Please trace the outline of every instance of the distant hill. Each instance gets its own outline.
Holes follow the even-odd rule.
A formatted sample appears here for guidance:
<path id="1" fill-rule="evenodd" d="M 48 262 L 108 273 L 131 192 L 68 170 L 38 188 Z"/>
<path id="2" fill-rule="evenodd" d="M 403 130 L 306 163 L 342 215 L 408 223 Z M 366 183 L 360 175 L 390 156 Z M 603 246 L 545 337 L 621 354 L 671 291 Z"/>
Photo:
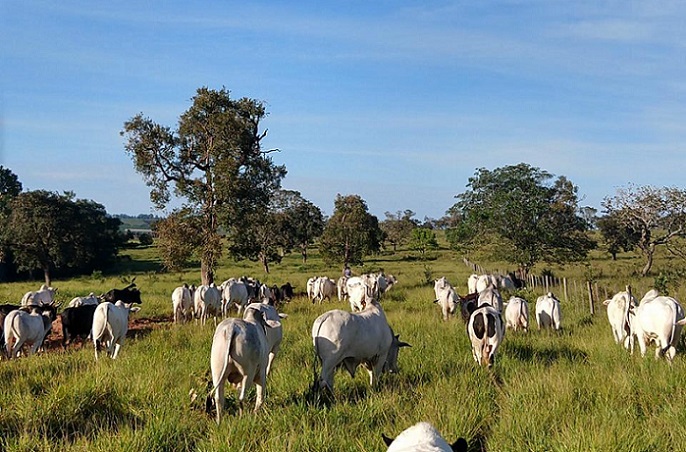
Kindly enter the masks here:
<path id="1" fill-rule="evenodd" d="M 158 216 L 142 214 L 135 216 L 124 214 L 116 214 L 112 217 L 120 219 L 122 223 L 119 229 L 123 231 L 130 230 L 133 232 L 146 232 L 151 231 L 151 224 L 162 218 Z"/>

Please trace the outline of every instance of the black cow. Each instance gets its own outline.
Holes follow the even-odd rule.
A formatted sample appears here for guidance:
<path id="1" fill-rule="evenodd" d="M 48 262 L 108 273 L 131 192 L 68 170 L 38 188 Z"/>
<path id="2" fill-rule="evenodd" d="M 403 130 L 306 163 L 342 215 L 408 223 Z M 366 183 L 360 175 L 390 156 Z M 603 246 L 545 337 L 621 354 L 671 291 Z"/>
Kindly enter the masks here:
<path id="1" fill-rule="evenodd" d="M 65 349 L 68 342 L 75 337 L 79 337 L 84 341 L 91 333 L 94 313 L 98 305 L 85 305 L 81 306 L 67 308 L 60 314 L 62 326 L 62 345 Z"/>
<path id="2" fill-rule="evenodd" d="M 112 289 L 99 297 L 104 301 L 114 303 L 120 300 L 125 303 L 129 304 L 133 303 L 142 304 L 140 293 L 139 289 L 135 288 L 135 283 L 133 282 L 127 286 L 123 289 Z"/>
<path id="3" fill-rule="evenodd" d="M 281 295 L 282 301 L 288 302 L 292 301 L 291 300 L 294 296 L 294 287 L 289 283 L 291 282 L 288 282 L 283 285 L 280 288 Z"/>

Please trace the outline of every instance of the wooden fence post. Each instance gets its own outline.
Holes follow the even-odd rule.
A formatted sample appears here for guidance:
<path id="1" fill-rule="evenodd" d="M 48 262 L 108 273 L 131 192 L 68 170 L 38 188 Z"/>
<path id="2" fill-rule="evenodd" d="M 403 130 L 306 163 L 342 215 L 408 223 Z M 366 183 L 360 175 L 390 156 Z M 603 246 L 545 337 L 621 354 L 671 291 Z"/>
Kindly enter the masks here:
<path id="1" fill-rule="evenodd" d="M 567 302 L 569 297 L 568 296 L 567 280 L 565 276 L 563 279 L 563 287 L 565 302 Z"/>
<path id="2" fill-rule="evenodd" d="M 594 302 L 593 289 L 593 285 L 591 281 L 588 281 L 587 284 L 588 288 L 589 302 L 590 311 L 591 315 L 595 315 Z"/>

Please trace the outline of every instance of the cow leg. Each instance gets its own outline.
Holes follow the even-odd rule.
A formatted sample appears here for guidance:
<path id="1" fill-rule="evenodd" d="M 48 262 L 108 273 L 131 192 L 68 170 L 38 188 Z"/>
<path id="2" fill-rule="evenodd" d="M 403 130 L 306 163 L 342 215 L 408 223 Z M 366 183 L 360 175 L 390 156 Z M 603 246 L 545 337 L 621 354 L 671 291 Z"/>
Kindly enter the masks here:
<path id="1" fill-rule="evenodd" d="M 249 388 L 251 383 L 247 375 L 244 375 L 241 381 L 241 383 L 239 395 L 240 415 L 242 415 L 245 396 Z"/>
<path id="2" fill-rule="evenodd" d="M 266 370 L 261 369 L 259 373 L 258 381 L 255 381 L 256 389 L 256 402 L 255 406 L 254 411 L 257 412 L 263 403 L 264 399 L 264 391 L 266 379 Z"/>
<path id="3" fill-rule="evenodd" d="M 121 346 L 121 344 L 119 343 L 114 343 L 112 358 L 112 359 L 116 359 L 119 353 Z"/>
<path id="4" fill-rule="evenodd" d="M 266 375 L 268 375 L 271 369 L 272 363 L 274 359 L 275 355 L 275 354 L 273 351 L 269 353 L 268 362 L 266 370 Z"/>
<path id="5" fill-rule="evenodd" d="M 215 392 L 214 396 L 216 411 L 216 420 L 217 424 L 220 424 L 221 420 L 223 407 L 224 403 L 224 392 L 225 380 L 222 380 L 215 384 Z"/>

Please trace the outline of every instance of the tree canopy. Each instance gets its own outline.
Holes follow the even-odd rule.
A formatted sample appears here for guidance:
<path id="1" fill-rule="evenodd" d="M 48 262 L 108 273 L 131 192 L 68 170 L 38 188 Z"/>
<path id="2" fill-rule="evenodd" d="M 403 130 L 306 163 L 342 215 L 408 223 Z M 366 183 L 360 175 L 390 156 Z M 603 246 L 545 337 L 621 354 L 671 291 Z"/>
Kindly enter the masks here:
<path id="1" fill-rule="evenodd" d="M 398 211 L 394 214 L 389 212 L 385 212 L 386 219 L 379 224 L 384 234 L 384 241 L 390 243 L 394 251 L 396 251 L 398 246 L 406 243 L 410 240 L 413 230 L 417 227 L 418 221 L 412 218 L 415 216 L 415 212 L 410 210 L 406 210 L 403 212 Z"/>
<path id="2" fill-rule="evenodd" d="M 119 232 L 120 220 L 108 216 L 103 205 L 87 200 L 74 200 L 74 193 L 59 194 L 42 190 L 19 193 L 10 203 L 10 210 L 3 236 L 3 241 L 12 253 L 14 261 L 20 271 L 43 270 L 45 281 L 49 286 L 53 271 L 59 270 L 66 274 L 78 272 L 84 273 L 102 269 L 112 262 L 122 242 L 122 236 Z"/>
<path id="3" fill-rule="evenodd" d="M 642 252 L 647 261 L 641 272 L 644 277 L 650 272 L 653 264 L 654 254 L 658 246 L 664 246 L 672 253 L 685 257 L 686 253 L 683 244 L 677 238 L 686 236 L 686 190 L 671 187 L 631 186 L 618 189 L 615 196 L 605 198 L 603 205 L 607 215 L 617 219 L 620 227 L 625 228 L 635 235 L 636 245 Z"/>
<path id="4" fill-rule="evenodd" d="M 379 251 L 382 237 L 382 232 L 379 226 L 378 218 L 368 212 L 367 204 L 359 195 L 351 195 L 343 196 L 338 194 L 334 203 L 334 213 L 327 223 L 320 241 L 319 250 L 326 262 L 333 263 L 341 263 L 345 265 L 354 264 L 362 264 L 365 256 Z"/>
<path id="5" fill-rule="evenodd" d="M 229 238 L 238 236 L 249 225 L 250 213 L 267 209 L 273 192 L 278 189 L 286 171 L 284 166 L 275 165 L 269 155 L 273 150 L 262 150 L 261 143 L 267 132 L 260 130 L 260 124 L 266 113 L 263 103 L 250 98 L 232 99 L 227 89 L 215 90 L 203 87 L 197 90 L 190 108 L 181 115 L 176 129 L 158 124 L 140 113 L 125 123 L 122 133 L 127 138 L 125 149 L 132 157 L 136 169 L 144 178 L 149 187 L 151 200 L 160 209 L 167 207 L 173 195 L 184 200 L 183 210 L 198 220 L 187 224 L 194 227 L 195 238 L 199 239 L 202 284 L 208 284 L 214 280 L 214 270 L 222 251 L 222 242 L 219 230 L 222 225 Z"/>
<path id="6" fill-rule="evenodd" d="M 489 170 L 481 167 L 468 182 L 468 190 L 456 196 L 459 201 L 448 210 L 448 215 L 459 220 L 459 224 L 448 231 L 447 237 L 452 246 L 473 249 L 490 243 L 492 257 L 513 263 L 526 273 L 539 261 L 564 262 L 584 259 L 595 244 L 587 235 L 588 225 L 579 214 L 577 187 L 563 175 L 553 180 L 553 174 L 524 163 Z"/>

